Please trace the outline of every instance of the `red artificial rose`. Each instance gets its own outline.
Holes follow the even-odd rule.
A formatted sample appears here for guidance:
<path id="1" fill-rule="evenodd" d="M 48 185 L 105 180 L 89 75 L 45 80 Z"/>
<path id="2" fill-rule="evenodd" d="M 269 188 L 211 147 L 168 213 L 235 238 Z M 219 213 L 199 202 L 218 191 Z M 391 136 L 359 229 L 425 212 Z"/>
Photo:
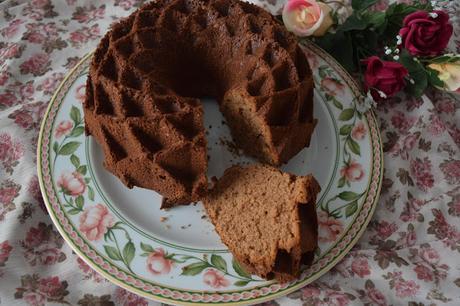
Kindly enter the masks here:
<path id="1" fill-rule="evenodd" d="M 367 66 L 365 74 L 365 84 L 366 90 L 370 90 L 373 97 L 376 101 L 392 96 L 404 88 L 405 84 L 404 78 L 409 72 L 400 63 L 380 60 L 377 56 L 371 56 L 362 62 Z"/>
<path id="2" fill-rule="evenodd" d="M 449 22 L 449 15 L 442 11 L 434 11 L 430 13 L 425 11 L 417 11 L 405 17 L 402 29 L 398 32 L 402 38 L 404 47 L 408 50 L 410 54 L 417 56 L 432 56 L 439 55 L 446 47 L 453 32 L 453 27 Z"/>

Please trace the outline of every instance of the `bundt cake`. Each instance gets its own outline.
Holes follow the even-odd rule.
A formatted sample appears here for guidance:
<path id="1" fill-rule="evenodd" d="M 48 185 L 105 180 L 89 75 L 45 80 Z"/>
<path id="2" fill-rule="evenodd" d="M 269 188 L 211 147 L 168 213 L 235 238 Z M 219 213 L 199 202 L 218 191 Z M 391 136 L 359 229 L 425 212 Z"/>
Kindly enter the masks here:
<path id="1" fill-rule="evenodd" d="M 155 190 L 164 196 L 163 207 L 197 201 L 207 192 L 207 154 L 202 105 L 198 97 L 213 97 L 218 101 L 237 145 L 247 153 L 266 163 L 278 165 L 287 161 L 309 143 L 316 121 L 313 117 L 313 84 L 311 72 L 305 55 L 294 37 L 266 11 L 254 5 L 236 0 L 158 0 L 143 6 L 127 18 L 116 23 L 103 38 L 94 53 L 86 85 L 86 99 L 84 105 L 86 134 L 93 135 L 103 148 L 106 168 L 121 179 L 127 187 L 138 186 Z"/>
<path id="2" fill-rule="evenodd" d="M 254 165 L 247 167 L 234 166 L 226 170 L 223 176 L 210 191 L 204 201 L 205 208 L 221 239 L 228 247 L 238 261 L 247 271 L 265 278 L 274 278 L 282 282 L 298 277 L 300 270 L 300 264 L 311 264 L 317 244 L 317 234 L 316 197 L 321 188 L 312 176 L 296 176 L 282 172 L 270 166 L 260 165 Z"/>

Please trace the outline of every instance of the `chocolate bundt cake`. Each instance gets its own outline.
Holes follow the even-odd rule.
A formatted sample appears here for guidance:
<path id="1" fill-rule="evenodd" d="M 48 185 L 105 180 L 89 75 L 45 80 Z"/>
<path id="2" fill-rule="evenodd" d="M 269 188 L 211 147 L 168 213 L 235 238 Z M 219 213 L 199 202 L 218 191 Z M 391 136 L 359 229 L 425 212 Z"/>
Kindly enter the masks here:
<path id="1" fill-rule="evenodd" d="M 282 282 L 291 280 L 299 276 L 301 263 L 308 265 L 312 262 L 317 244 L 317 237 L 318 233 L 316 209 L 316 197 L 321 188 L 312 176 L 296 176 L 282 172 L 270 166 L 254 165 L 247 167 L 234 166 L 226 170 L 223 176 L 209 193 L 203 202 L 210 219 L 215 226 L 216 231 L 238 261 L 247 271 L 265 278 L 274 278 Z"/>
<path id="2" fill-rule="evenodd" d="M 87 81 L 84 108 L 86 133 L 93 136 L 103 146 L 106 168 L 121 179 L 128 187 L 137 186 L 155 190 L 164 196 L 164 207 L 197 201 L 205 194 L 207 187 L 207 155 L 202 106 L 198 97 L 213 97 L 218 100 L 236 143 L 247 153 L 266 163 L 278 165 L 287 161 L 309 143 L 316 121 L 313 117 L 313 80 L 306 57 L 293 36 L 267 12 L 257 6 L 236 0 L 158 0 L 145 5 L 128 17 L 115 24 L 102 40 L 95 52 Z"/>

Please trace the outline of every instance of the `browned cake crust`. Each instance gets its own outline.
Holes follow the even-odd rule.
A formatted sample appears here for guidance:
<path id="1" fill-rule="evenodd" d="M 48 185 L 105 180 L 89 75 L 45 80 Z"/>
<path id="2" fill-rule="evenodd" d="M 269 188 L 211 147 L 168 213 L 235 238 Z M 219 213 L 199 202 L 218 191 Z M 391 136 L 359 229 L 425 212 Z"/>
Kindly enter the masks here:
<path id="1" fill-rule="evenodd" d="M 165 207 L 199 200 L 205 194 L 207 185 L 206 174 L 207 164 L 202 107 L 197 97 L 214 97 L 218 100 L 237 144 L 247 153 L 273 165 L 284 163 L 308 144 L 316 122 L 313 118 L 313 85 L 311 73 L 305 55 L 292 35 L 268 13 L 257 6 L 235 0 L 159 0 L 146 4 L 127 18 L 116 23 L 100 42 L 91 63 L 84 106 L 86 133 L 94 137 L 103 147 L 106 168 L 121 179 L 128 187 L 137 186 L 156 190 L 165 197 Z"/>
<path id="2" fill-rule="evenodd" d="M 289 281 L 299 276 L 301 263 L 309 265 L 313 260 L 317 242 L 318 229 L 316 211 L 316 197 L 321 188 L 312 176 L 296 176 L 282 172 L 272 166 L 254 165 L 247 167 L 234 166 L 226 170 L 223 176 L 209 193 L 204 202 L 206 210 L 221 239 L 228 247 L 240 264 L 245 267 L 247 271 L 265 278 L 275 278 L 282 282 Z"/>

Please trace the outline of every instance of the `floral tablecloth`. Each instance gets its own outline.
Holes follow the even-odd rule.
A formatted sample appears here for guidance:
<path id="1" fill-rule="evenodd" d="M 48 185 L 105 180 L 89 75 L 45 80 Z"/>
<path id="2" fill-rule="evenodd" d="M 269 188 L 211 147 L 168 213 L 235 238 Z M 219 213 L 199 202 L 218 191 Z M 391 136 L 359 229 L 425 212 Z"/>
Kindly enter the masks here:
<path id="1" fill-rule="evenodd" d="M 5 305 L 42 305 L 47 304 L 94 305 L 138 305 L 157 304 L 119 288 L 102 278 L 72 252 L 53 226 L 41 198 L 36 171 L 36 147 L 40 123 L 51 95 L 70 68 L 76 64 L 83 55 L 92 50 L 113 21 L 128 14 L 142 3 L 138 0 L 92 1 L 84 0 L 7 0 L 0 3 L 0 302 Z M 350 253 L 330 272 L 309 286 L 268 304 L 347 305 L 426 305 L 439 304 L 460 305 L 460 98 L 430 91 L 423 99 L 395 98 L 381 104 L 376 111 L 380 122 L 385 154 L 385 179 L 379 204 L 367 231 Z M 450 1 L 450 13 L 455 30 L 451 50 L 460 54 L 460 1 Z M 274 0 L 258 3 L 275 13 L 283 3 Z M 386 3 L 382 0 L 378 8 L 385 9 Z"/>

